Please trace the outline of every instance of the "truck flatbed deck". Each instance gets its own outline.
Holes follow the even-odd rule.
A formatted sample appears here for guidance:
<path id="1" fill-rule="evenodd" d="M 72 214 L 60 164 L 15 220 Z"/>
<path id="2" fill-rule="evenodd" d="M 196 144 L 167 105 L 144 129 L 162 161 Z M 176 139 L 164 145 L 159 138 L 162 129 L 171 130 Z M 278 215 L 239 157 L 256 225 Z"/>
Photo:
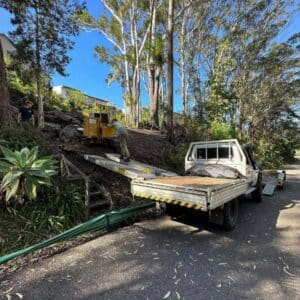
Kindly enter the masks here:
<path id="1" fill-rule="evenodd" d="M 231 184 L 235 184 L 238 181 L 242 181 L 238 179 L 232 179 L 216 178 L 208 177 L 188 176 L 178 176 L 174 177 L 160 177 L 146 181 L 149 183 L 154 183 L 164 185 L 171 185 L 181 187 L 189 187 L 195 189 L 199 188 L 201 189 L 211 187 L 221 187 L 225 185 Z"/>
<path id="2" fill-rule="evenodd" d="M 169 177 L 159 177 L 152 179 L 146 179 L 142 180 L 136 179 L 131 182 L 131 190 L 133 195 L 139 197 L 152 200 L 193 208 L 197 210 L 207 211 L 216 208 L 225 203 L 230 199 L 234 198 L 246 193 L 248 186 L 246 179 L 227 179 L 206 177 L 194 176 L 171 176 Z"/>

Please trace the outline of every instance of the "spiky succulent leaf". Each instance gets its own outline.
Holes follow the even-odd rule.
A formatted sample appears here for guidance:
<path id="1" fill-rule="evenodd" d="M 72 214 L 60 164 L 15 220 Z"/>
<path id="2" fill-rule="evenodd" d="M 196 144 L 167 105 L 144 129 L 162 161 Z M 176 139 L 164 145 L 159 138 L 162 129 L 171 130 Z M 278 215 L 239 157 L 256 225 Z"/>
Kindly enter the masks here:
<path id="1" fill-rule="evenodd" d="M 6 173 L 12 170 L 13 166 L 13 165 L 7 162 L 3 161 L 0 160 L 0 173 Z"/>
<path id="2" fill-rule="evenodd" d="M 56 167 L 56 161 L 50 158 L 38 159 L 38 146 L 31 149 L 27 148 L 24 148 L 19 151 L 14 152 L 7 148 L 1 147 L 4 157 L 0 162 L 0 172 L 4 174 L 0 187 L 0 190 L 6 192 L 6 201 L 9 201 L 13 197 L 18 197 L 20 200 L 25 194 L 28 199 L 33 200 L 37 197 L 37 190 L 40 185 L 51 185 L 51 176 L 57 174 Z"/>

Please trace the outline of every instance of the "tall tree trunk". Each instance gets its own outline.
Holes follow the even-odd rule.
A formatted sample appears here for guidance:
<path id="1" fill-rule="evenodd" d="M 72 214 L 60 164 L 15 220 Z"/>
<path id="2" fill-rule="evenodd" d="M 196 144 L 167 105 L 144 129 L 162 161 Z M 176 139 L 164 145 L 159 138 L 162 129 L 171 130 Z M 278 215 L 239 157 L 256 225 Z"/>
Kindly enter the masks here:
<path id="1" fill-rule="evenodd" d="M 168 14 L 167 35 L 167 63 L 168 85 L 168 99 L 167 116 L 168 138 L 171 143 L 175 142 L 174 141 L 173 124 L 173 67 L 174 63 L 173 56 L 173 42 L 174 20 L 174 0 L 169 0 Z"/>
<path id="2" fill-rule="evenodd" d="M 5 66 L 4 58 L 1 40 L 0 41 L 0 123 L 1 127 L 4 126 L 10 126 L 11 124 L 11 119 L 9 105 L 9 94 L 8 90 L 6 73 Z"/>
<path id="3" fill-rule="evenodd" d="M 140 79 L 139 72 L 141 71 L 138 71 L 137 88 L 137 95 L 136 112 L 136 128 L 138 128 L 141 120 L 141 114 L 140 110 L 141 105 L 140 100 Z M 138 67 L 139 69 L 139 66 Z"/>
<path id="4" fill-rule="evenodd" d="M 159 86 L 161 71 L 161 66 L 159 65 L 155 66 L 153 65 L 150 69 L 149 83 L 150 103 L 150 109 L 151 125 L 154 129 L 155 128 L 159 127 L 159 119 L 158 115 L 159 105 Z"/>
<path id="5" fill-rule="evenodd" d="M 135 56 L 136 60 L 134 72 L 135 82 L 133 82 L 135 90 L 135 105 L 136 105 L 135 109 L 136 113 L 134 123 L 134 127 L 137 128 L 139 127 L 140 111 L 140 60 L 138 44 L 137 24 L 136 23 L 136 8 L 137 2 L 136 4 L 134 0 L 132 5 L 133 23 L 132 21 L 133 29 L 133 38 L 135 49 Z"/>
<path id="6" fill-rule="evenodd" d="M 187 113 L 187 90 L 186 83 L 187 85 L 186 78 L 186 72 L 185 68 L 186 64 L 185 49 L 186 27 L 186 23 L 187 15 L 186 17 L 187 12 L 185 10 L 183 17 L 181 28 L 180 36 L 179 40 L 180 44 L 180 67 L 181 83 L 181 87 L 182 107 L 182 112 L 185 116 Z"/>
<path id="7" fill-rule="evenodd" d="M 156 35 L 156 12 L 155 1 L 151 1 L 151 18 L 150 23 L 151 21 L 150 32 L 150 36 L 151 52 L 150 52 L 148 67 L 149 87 L 150 109 L 151 126 L 155 128 L 159 126 L 158 111 L 158 98 L 156 90 L 156 79 L 159 75 L 157 71 L 157 66 L 154 57 L 154 53 L 150 53 L 155 51 Z"/>
<path id="8" fill-rule="evenodd" d="M 37 87 L 38 105 L 38 124 L 39 128 L 44 128 L 44 104 L 42 92 L 41 80 L 41 76 L 40 72 L 37 71 L 36 74 Z"/>
<path id="9" fill-rule="evenodd" d="M 153 97 L 154 111 L 155 112 L 154 115 L 155 127 L 159 127 L 159 114 L 158 116 L 159 108 L 159 90 L 160 82 L 161 70 L 161 66 L 157 64 L 156 69 L 154 83 Z"/>
<path id="10" fill-rule="evenodd" d="M 131 107 L 131 127 L 133 128 L 137 128 L 138 120 L 137 109 L 138 103 L 136 102 L 140 101 L 138 99 L 138 80 L 137 75 L 138 77 L 138 72 L 136 68 L 135 69 L 132 81 L 132 92 L 131 96 L 132 100 Z"/>
<path id="11" fill-rule="evenodd" d="M 152 57 L 151 59 L 150 57 L 148 64 L 148 69 L 149 87 L 148 86 L 149 94 L 149 101 L 151 125 L 152 127 L 155 126 L 155 116 L 154 97 L 154 84 L 155 72 L 155 68 Z M 151 54 L 150 55 L 151 57 Z"/>
<path id="12" fill-rule="evenodd" d="M 41 74 L 42 74 L 41 65 L 41 58 L 40 54 L 41 48 L 39 36 L 40 32 L 39 27 L 39 13 L 38 8 L 36 3 L 35 12 L 35 19 L 36 23 L 35 36 L 35 47 L 36 45 L 35 52 L 35 60 L 36 58 L 35 67 L 35 72 L 37 89 L 38 105 L 38 124 L 39 128 L 44 128 L 44 107 L 42 91 Z"/>

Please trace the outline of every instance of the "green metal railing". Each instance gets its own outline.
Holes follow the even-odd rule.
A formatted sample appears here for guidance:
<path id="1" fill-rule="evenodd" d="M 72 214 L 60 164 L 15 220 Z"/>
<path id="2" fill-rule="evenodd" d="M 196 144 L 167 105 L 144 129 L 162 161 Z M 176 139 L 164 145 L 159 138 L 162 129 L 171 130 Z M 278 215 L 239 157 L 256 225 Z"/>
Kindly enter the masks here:
<path id="1" fill-rule="evenodd" d="M 138 206 L 122 209 L 115 211 L 111 211 L 107 213 L 101 215 L 86 222 L 76 226 L 66 231 L 44 241 L 30 246 L 12 253 L 0 257 L 0 265 L 5 263 L 19 256 L 24 255 L 29 253 L 43 248 L 58 242 L 63 241 L 68 239 L 88 232 L 92 232 L 105 229 L 111 225 L 115 225 L 133 216 L 138 213 L 155 206 L 155 202 L 150 202 Z"/>

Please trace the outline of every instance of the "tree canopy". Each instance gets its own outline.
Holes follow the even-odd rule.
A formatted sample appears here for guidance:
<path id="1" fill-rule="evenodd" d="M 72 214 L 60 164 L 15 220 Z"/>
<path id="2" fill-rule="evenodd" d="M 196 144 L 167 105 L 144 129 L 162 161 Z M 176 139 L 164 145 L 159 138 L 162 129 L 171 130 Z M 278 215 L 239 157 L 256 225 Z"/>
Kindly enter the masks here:
<path id="1" fill-rule="evenodd" d="M 65 66 L 71 61 L 67 51 L 73 48 L 74 44 L 72 37 L 79 33 L 79 27 L 75 15 L 83 9 L 84 5 L 75 0 L 61 1 L 54 1 L 48 0 L 44 1 L 30 0 L 21 1 L 9 0 L 0 0 L 0 7 L 4 7 L 10 11 L 12 15 L 11 21 L 14 26 L 14 30 L 10 34 L 17 50 L 17 55 L 20 61 L 31 66 L 35 79 L 37 87 L 37 93 L 39 117 L 39 126 L 44 127 L 44 115 L 42 85 L 42 76 L 49 76 L 56 72 L 65 76 Z"/>
<path id="2" fill-rule="evenodd" d="M 32 61 L 37 83 L 37 92 L 42 106 L 39 88 L 41 71 L 51 75 L 54 71 L 64 74 L 65 66 L 70 60 L 65 51 L 73 47 L 71 36 L 78 34 L 78 20 L 82 29 L 97 30 L 109 43 L 97 45 L 95 52 L 100 61 L 111 66 L 111 71 L 105 80 L 108 85 L 117 80 L 123 90 L 123 99 L 127 124 L 132 127 L 137 127 L 142 120 L 141 97 L 144 89 L 149 94 L 149 115 L 152 128 L 157 128 L 168 123 L 168 127 L 172 127 L 173 109 L 172 93 L 180 93 L 182 123 L 187 129 L 192 120 L 199 128 L 205 128 L 206 132 L 205 136 L 213 138 L 225 134 L 256 145 L 257 153 L 272 156 L 274 152 L 291 157 L 294 150 L 299 144 L 299 136 L 297 123 L 299 116 L 295 109 L 299 96 L 300 78 L 299 48 L 300 32 L 280 39 L 277 37 L 287 25 L 292 15 L 299 11 L 294 0 L 218 0 L 214 1 L 198 0 L 184 0 L 180 1 L 154 0 L 145 1 L 131 0 L 100 0 L 101 12 L 97 17 L 76 1 L 42 1 L 27 0 L 18 5 L 19 1 L 0 1 L 0 5 L 12 11 L 15 28 L 11 35 L 21 52 L 23 57 Z M 170 69 L 174 70 L 174 76 L 178 90 L 174 86 Z M 287 137 L 296 136 L 293 142 Z M 170 15 L 170 5 L 172 9 L 172 19 Z M 280 148 L 273 149 L 273 144 Z M 286 136 L 285 141 L 279 140 Z"/>

